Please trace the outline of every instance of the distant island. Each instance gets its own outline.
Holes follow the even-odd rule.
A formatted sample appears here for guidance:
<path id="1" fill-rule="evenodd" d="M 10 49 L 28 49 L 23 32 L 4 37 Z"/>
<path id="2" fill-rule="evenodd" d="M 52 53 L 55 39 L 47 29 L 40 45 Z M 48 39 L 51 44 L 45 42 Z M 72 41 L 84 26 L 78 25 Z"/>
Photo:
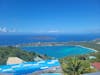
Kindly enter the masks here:
<path id="1" fill-rule="evenodd" d="M 56 39 L 54 37 L 46 36 L 35 36 L 31 37 L 31 39 L 42 40 L 51 40 Z"/>

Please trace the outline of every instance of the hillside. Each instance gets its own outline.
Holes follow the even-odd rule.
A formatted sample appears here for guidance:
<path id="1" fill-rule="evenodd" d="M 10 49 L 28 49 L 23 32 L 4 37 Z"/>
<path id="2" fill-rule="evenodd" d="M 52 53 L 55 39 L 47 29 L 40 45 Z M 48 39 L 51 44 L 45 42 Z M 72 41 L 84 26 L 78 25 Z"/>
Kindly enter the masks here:
<path id="1" fill-rule="evenodd" d="M 6 62 L 9 56 L 10 57 L 18 57 L 24 60 L 25 61 L 34 61 L 34 59 L 37 55 L 38 56 L 43 59 L 47 59 L 49 57 L 43 56 L 43 57 L 40 55 L 33 52 L 28 52 L 21 50 L 20 49 L 15 47 L 9 47 L 11 46 L 7 47 L 0 47 L 0 65 L 2 65 L 6 64 Z"/>

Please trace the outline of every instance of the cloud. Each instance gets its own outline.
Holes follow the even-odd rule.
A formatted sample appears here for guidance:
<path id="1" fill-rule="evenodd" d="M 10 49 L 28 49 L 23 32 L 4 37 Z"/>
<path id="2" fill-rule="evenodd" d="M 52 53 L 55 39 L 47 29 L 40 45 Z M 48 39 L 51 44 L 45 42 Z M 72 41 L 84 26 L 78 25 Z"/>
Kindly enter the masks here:
<path id="1" fill-rule="evenodd" d="M 9 29 L 5 27 L 0 27 L 0 32 L 16 32 L 16 30 L 14 29 Z"/>
<path id="2" fill-rule="evenodd" d="M 51 33 L 57 33 L 61 31 L 56 30 L 50 30 L 46 32 Z"/>
<path id="3" fill-rule="evenodd" d="M 0 27 L 0 32 L 8 32 L 8 31 L 6 27 Z"/>

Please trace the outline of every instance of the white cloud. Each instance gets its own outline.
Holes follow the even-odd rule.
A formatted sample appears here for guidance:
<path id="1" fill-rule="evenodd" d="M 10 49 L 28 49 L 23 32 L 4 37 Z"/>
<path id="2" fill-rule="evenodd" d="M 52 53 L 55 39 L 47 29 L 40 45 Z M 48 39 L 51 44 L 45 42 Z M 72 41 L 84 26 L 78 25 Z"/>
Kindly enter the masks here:
<path id="1" fill-rule="evenodd" d="M 16 32 L 16 30 L 14 29 L 9 29 L 5 27 L 0 27 L 0 32 Z"/>
<path id="2" fill-rule="evenodd" d="M 50 30 L 46 32 L 51 33 L 56 33 L 61 31 L 55 30 Z"/>
<path id="3" fill-rule="evenodd" d="M 0 27 L 0 32 L 7 32 L 8 31 L 6 27 Z"/>

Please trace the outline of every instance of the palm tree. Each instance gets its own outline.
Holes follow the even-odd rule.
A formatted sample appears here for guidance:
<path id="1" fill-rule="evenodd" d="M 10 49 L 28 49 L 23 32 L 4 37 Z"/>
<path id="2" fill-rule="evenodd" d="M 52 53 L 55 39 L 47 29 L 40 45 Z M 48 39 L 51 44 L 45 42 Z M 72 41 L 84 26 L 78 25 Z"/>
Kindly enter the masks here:
<path id="1" fill-rule="evenodd" d="M 72 57 L 68 59 L 66 63 L 67 66 L 65 66 L 64 71 L 65 72 L 69 75 L 79 75 L 85 73 L 95 72 L 96 70 L 92 68 L 89 67 L 91 66 L 89 60 L 81 60 L 77 57 Z M 65 68 L 66 68 L 66 69 L 65 70 Z"/>
<path id="2" fill-rule="evenodd" d="M 83 69 L 81 60 L 77 60 L 79 59 L 75 57 L 71 58 L 70 57 L 70 61 L 69 59 L 67 63 L 68 66 L 66 71 L 68 74 L 69 75 L 80 75 Z"/>

